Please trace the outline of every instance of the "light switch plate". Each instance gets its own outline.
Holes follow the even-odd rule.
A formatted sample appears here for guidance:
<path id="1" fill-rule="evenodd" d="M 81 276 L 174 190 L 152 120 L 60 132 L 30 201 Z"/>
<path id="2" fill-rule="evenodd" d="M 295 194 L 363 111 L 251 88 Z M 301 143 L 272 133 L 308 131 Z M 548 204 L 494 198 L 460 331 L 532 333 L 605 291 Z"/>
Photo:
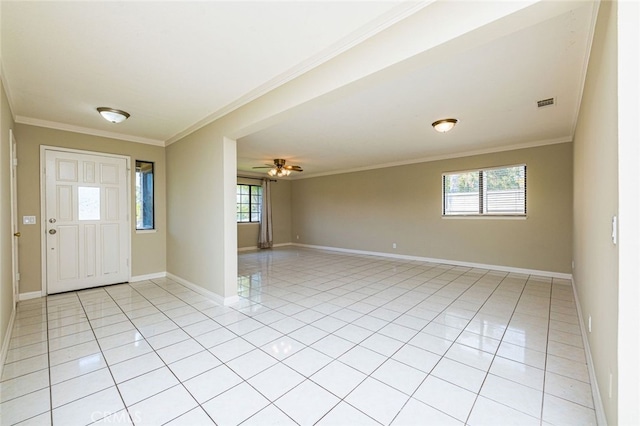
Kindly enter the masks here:
<path id="1" fill-rule="evenodd" d="M 34 216 L 23 216 L 23 224 L 26 225 L 32 225 L 36 224 L 36 217 Z"/>

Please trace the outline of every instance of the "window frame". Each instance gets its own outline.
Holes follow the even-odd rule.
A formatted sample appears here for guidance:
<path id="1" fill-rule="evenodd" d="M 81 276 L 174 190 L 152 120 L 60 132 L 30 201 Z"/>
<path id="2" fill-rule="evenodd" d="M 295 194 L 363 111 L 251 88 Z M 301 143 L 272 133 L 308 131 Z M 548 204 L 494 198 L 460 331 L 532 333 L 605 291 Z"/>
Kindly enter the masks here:
<path id="1" fill-rule="evenodd" d="M 134 176 L 135 180 L 135 214 L 136 232 L 147 232 L 156 230 L 155 213 L 155 162 L 143 160 L 135 160 Z M 151 212 L 150 210 L 151 227 L 146 226 L 142 227 L 138 227 L 138 200 L 139 196 L 138 191 L 138 174 L 143 172 L 139 171 L 141 164 L 150 165 L 150 172 L 144 172 L 151 176 L 150 182 L 151 186 L 150 197 Z M 143 193 L 142 206 L 141 210 L 145 211 L 145 200 L 150 200 L 144 197 Z M 142 221 L 144 222 L 145 217 L 143 215 Z"/>
<path id="2" fill-rule="evenodd" d="M 441 217 L 446 219 L 453 218 L 485 218 L 489 219 L 493 218 L 498 219 L 526 219 L 528 215 L 527 167 L 526 163 L 486 167 L 473 169 L 443 172 L 441 175 Z M 485 208 L 484 191 L 484 173 L 492 170 L 507 169 L 517 167 L 524 167 L 524 212 L 498 213 L 484 212 Z M 446 213 L 446 194 L 445 189 L 446 181 L 446 177 L 452 175 L 470 173 L 479 172 L 478 181 L 478 213 Z"/>
<path id="3" fill-rule="evenodd" d="M 242 183 L 236 183 L 236 198 L 240 195 L 238 191 L 240 186 L 244 186 L 249 187 L 249 200 L 248 207 L 249 205 L 248 217 L 248 221 L 243 221 L 239 220 L 239 215 L 240 213 L 237 208 L 236 216 L 236 220 L 237 224 L 258 224 L 261 222 L 262 202 L 263 198 L 262 189 L 262 185 L 257 185 Z M 251 202 L 251 197 L 253 196 L 251 188 L 260 188 L 260 193 L 259 195 L 260 199 L 258 220 L 252 220 L 252 207 L 255 203 Z M 248 203 L 242 203 L 236 200 L 236 205 L 246 204 Z"/>

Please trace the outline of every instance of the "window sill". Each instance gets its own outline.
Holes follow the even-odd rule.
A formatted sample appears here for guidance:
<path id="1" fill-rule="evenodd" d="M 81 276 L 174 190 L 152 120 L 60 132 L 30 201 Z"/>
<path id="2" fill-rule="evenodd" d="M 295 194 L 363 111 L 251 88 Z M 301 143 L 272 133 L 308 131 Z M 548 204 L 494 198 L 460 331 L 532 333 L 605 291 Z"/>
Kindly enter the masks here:
<path id="1" fill-rule="evenodd" d="M 442 215 L 441 218 L 444 219 L 479 219 L 500 220 L 526 220 L 528 216 L 522 215 Z"/>
<path id="2" fill-rule="evenodd" d="M 237 222 L 237 225 L 243 225 L 241 226 L 252 225 L 258 225 L 261 223 L 259 222 Z"/>
<path id="3" fill-rule="evenodd" d="M 149 234 L 156 233 L 157 231 L 156 229 L 140 230 L 137 229 L 136 232 L 136 234 Z"/>

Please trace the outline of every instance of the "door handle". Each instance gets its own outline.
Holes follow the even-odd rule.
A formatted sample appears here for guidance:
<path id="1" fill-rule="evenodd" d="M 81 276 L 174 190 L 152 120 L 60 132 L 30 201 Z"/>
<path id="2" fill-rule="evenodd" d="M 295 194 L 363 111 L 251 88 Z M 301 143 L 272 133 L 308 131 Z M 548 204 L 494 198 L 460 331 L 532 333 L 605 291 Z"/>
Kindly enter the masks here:
<path id="1" fill-rule="evenodd" d="M 15 233 L 14 234 L 15 237 L 20 237 L 21 235 L 21 233 L 19 232 L 17 232 Z"/>
<path id="2" fill-rule="evenodd" d="M 49 232 L 49 234 L 54 235 L 52 234 L 56 234 L 57 231 L 55 229 L 51 229 L 47 232 Z"/>

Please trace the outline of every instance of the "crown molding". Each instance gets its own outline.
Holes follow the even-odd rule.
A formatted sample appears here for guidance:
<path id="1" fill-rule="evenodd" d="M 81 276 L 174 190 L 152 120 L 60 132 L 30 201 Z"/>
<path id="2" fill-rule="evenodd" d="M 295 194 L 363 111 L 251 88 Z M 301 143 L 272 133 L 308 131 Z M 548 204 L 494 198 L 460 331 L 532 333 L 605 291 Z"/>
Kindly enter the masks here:
<path id="1" fill-rule="evenodd" d="M 12 118 L 15 123 L 16 117 L 14 111 L 15 110 L 11 94 L 8 83 L 6 79 L 6 72 L 4 71 L 4 67 L 2 62 L 2 58 L 0 56 L 0 81 L 3 87 L 5 95 L 7 98 Z"/>
<path id="2" fill-rule="evenodd" d="M 65 131 L 115 139 L 131 142 L 165 147 L 164 141 L 112 132 L 99 130 L 56 122 L 21 116 L 15 116 L 15 122 L 18 123 Z"/>
<path id="3" fill-rule="evenodd" d="M 333 175 L 372 170 L 400 166 L 413 164 L 430 162 L 458 158 L 508 151 L 530 148 L 549 145 L 573 142 L 573 136 L 565 136 L 565 137 L 529 142 L 504 146 L 481 149 L 456 153 L 438 155 L 408 160 L 361 167 L 328 172 L 314 173 L 296 177 L 291 180 L 305 179 Z"/>

